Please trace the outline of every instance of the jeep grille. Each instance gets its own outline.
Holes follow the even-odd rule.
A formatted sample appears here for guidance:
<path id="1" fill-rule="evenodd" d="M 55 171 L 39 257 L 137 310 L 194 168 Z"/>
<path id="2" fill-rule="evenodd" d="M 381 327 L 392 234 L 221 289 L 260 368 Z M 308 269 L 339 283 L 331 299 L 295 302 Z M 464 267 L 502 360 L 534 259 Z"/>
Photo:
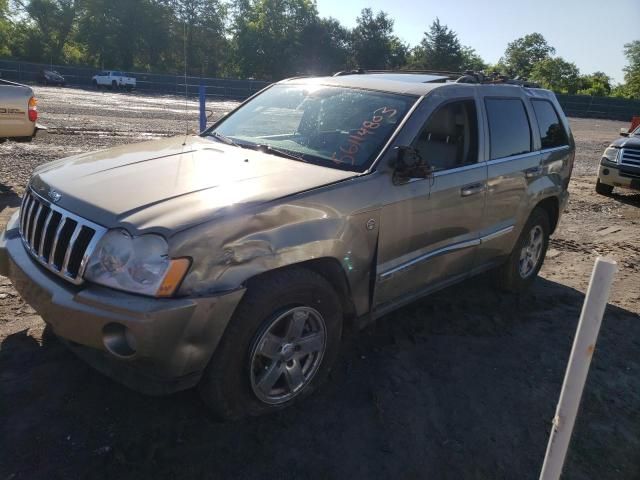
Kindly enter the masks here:
<path id="1" fill-rule="evenodd" d="M 77 285 L 82 283 L 84 270 L 89 256 L 106 229 L 103 227 L 88 221 L 52 204 L 28 188 L 22 202 L 20 216 L 20 233 L 26 248 L 35 259 L 50 271 L 70 282 Z"/>

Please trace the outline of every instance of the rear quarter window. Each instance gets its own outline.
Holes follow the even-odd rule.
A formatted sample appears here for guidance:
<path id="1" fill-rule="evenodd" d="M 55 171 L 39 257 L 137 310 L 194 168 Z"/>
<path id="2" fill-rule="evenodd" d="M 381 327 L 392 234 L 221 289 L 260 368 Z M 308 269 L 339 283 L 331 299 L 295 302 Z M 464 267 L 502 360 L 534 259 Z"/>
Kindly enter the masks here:
<path id="1" fill-rule="evenodd" d="M 568 145 L 568 137 L 565 129 L 554 107 L 549 101 L 533 99 L 531 102 L 534 110 L 536 119 L 540 134 L 541 145 L 542 149 L 553 148 Z"/>
<path id="2" fill-rule="evenodd" d="M 531 132 L 528 117 L 522 100 L 515 98 L 485 98 L 490 136 L 490 159 L 497 159 L 531 152 Z"/>

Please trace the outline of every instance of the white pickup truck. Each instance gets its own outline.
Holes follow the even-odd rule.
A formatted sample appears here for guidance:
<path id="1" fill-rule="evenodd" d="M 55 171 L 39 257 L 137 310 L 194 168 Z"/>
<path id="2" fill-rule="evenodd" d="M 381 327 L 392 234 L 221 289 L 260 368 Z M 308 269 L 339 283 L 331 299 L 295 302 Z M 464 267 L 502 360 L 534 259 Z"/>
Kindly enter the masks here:
<path id="1" fill-rule="evenodd" d="M 129 91 L 136 87 L 136 78 L 125 76 L 123 72 L 119 71 L 102 71 L 92 77 L 92 83 L 95 88 L 106 87 L 113 89 L 120 89 L 124 88 Z"/>

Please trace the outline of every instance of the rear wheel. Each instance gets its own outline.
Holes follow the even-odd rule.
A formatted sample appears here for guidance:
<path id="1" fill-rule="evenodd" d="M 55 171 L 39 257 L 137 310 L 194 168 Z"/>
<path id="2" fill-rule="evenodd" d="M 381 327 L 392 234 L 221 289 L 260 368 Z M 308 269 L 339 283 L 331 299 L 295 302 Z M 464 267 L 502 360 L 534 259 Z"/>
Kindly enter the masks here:
<path id="1" fill-rule="evenodd" d="M 259 415 L 282 409 L 310 394 L 326 378 L 338 353 L 342 330 L 342 312 L 340 298 L 325 278 L 310 270 L 296 268 L 267 274 L 249 286 L 203 376 L 199 389 L 204 402 L 222 419 L 235 419 L 250 415 Z"/>
<path id="2" fill-rule="evenodd" d="M 613 186 L 602 183 L 598 178 L 597 180 L 595 188 L 595 189 L 597 193 L 602 195 L 609 196 L 612 194 L 614 188 Z"/>
<path id="3" fill-rule="evenodd" d="M 518 240 L 507 261 L 497 272 L 498 285 L 505 290 L 513 292 L 521 292 L 527 289 L 533 282 L 537 276 L 543 264 L 549 242 L 550 227 L 548 215 L 542 208 L 536 208 L 530 216 Z"/>

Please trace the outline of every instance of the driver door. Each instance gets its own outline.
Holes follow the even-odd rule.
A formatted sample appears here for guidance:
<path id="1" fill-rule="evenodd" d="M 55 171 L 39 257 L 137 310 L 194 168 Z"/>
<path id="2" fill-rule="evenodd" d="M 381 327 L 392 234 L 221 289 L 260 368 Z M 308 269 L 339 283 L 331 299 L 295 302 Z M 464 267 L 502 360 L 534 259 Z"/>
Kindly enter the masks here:
<path id="1" fill-rule="evenodd" d="M 487 168 L 479 153 L 483 135 L 478 106 L 475 97 L 441 101 L 427 97 L 427 118 L 411 145 L 434 170 L 433 175 L 425 179 L 414 179 L 402 184 L 389 185 L 393 191 L 391 197 L 397 200 L 387 204 L 382 208 L 376 291 L 374 303 L 378 308 L 423 294 L 428 291 L 465 278 L 473 268 L 483 221 L 487 175 Z"/>

